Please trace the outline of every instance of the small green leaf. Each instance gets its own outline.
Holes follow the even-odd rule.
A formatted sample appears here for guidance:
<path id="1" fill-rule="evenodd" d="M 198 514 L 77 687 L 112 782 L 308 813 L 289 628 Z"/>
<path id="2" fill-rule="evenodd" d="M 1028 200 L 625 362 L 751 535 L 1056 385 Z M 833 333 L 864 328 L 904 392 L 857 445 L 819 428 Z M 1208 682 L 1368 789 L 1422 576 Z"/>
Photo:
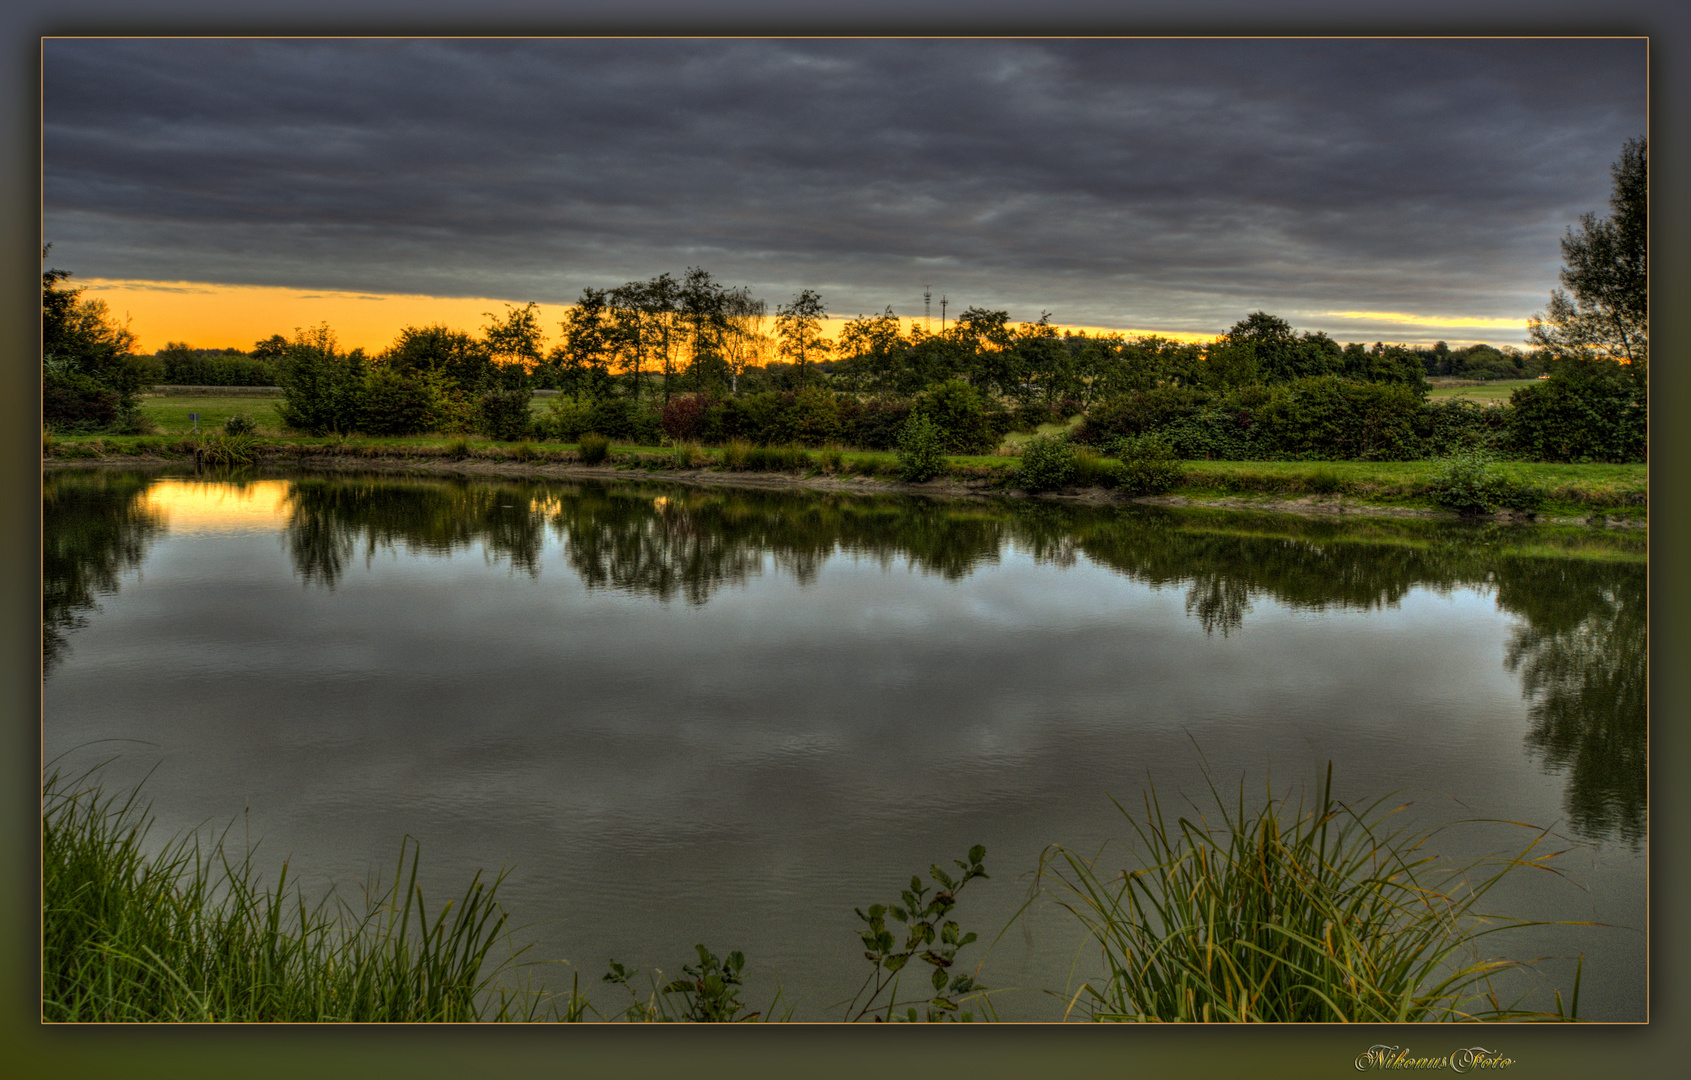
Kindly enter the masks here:
<path id="1" fill-rule="evenodd" d="M 943 968 L 935 967 L 931 981 L 936 992 L 940 992 L 944 990 L 946 982 L 946 974 Z"/>
<path id="2" fill-rule="evenodd" d="M 975 845 L 968 851 L 968 857 L 971 863 L 979 864 L 983 861 L 986 850 L 983 845 Z"/>

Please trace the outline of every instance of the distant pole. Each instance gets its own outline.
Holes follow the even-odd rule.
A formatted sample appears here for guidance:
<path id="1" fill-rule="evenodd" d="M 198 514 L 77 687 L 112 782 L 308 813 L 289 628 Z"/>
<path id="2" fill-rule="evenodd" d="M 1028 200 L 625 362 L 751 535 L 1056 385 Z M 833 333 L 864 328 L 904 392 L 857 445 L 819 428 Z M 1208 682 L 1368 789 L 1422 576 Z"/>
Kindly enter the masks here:
<path id="1" fill-rule="evenodd" d="M 945 327 L 945 315 L 947 303 L 946 297 L 942 294 L 941 306 L 942 310 L 942 335 Z"/>
<path id="2" fill-rule="evenodd" d="M 924 291 L 924 324 L 927 331 L 931 333 L 931 286 L 925 286 Z"/>

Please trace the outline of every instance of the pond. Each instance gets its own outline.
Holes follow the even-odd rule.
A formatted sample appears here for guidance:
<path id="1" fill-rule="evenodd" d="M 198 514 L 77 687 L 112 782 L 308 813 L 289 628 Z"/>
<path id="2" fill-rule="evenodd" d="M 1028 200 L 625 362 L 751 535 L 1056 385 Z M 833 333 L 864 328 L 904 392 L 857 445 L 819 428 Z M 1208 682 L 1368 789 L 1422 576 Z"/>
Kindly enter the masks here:
<path id="1" fill-rule="evenodd" d="M 146 779 L 157 841 L 193 828 L 222 832 L 317 891 L 392 876 L 403 836 L 418 839 L 429 895 L 455 897 L 478 869 L 510 871 L 500 893 L 549 986 L 580 980 L 604 1006 L 618 1002 L 598 980 L 610 960 L 676 975 L 698 944 L 746 953 L 746 999 L 763 1009 L 779 987 L 798 1018 L 835 1020 L 867 974 L 854 909 L 894 901 L 911 876 L 984 844 L 989 879 L 971 882 L 956 911 L 1004 1018 L 1052 1019 L 1099 960 L 1069 916 L 1031 896 L 1041 852 L 1054 843 L 1130 866 L 1131 812 L 1153 786 L 1167 812 L 1215 811 L 1209 781 L 1230 799 L 1314 792 L 1331 761 L 1336 796 L 1359 803 L 1391 795 L 1406 828 L 1488 818 L 1552 829 L 1560 874 L 1526 873 L 1494 891 L 1485 908 L 1511 917 L 1607 925 L 1535 927 L 1486 938 L 1488 953 L 1542 962 L 1505 988 L 1544 1008 L 1583 958 L 1582 1018 L 1647 1020 L 1647 564 L 1642 534 L 1385 519 L 1332 520 L 1235 513 L 622 483 L 469 481 L 365 476 L 204 476 L 63 470 L 44 477 L 44 757 L 70 773 L 103 761 L 109 789 Z M 1440 855 L 1459 859 L 1524 846 L 1533 834 L 1499 824 L 1454 826 L 1438 837 Z"/>

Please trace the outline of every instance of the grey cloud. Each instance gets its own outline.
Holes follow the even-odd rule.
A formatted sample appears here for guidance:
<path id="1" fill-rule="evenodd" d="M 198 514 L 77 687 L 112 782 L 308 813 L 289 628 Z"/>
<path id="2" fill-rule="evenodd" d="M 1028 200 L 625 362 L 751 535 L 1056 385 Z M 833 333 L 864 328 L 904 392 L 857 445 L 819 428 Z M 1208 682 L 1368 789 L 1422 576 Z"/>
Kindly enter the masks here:
<path id="1" fill-rule="evenodd" d="M 63 262 L 84 274 L 567 301 L 581 290 L 696 264 L 775 296 L 819 285 L 835 312 L 915 308 L 922 284 L 1029 319 L 1047 307 L 1062 321 L 1214 331 L 1259 305 L 1281 310 L 1377 309 L 1520 318 L 1540 306 L 1555 280 L 1559 237 L 1580 212 L 1602 209 L 1620 142 L 1645 130 L 1645 47 L 1643 41 L 60 41 L 45 45 L 45 228 Z"/>

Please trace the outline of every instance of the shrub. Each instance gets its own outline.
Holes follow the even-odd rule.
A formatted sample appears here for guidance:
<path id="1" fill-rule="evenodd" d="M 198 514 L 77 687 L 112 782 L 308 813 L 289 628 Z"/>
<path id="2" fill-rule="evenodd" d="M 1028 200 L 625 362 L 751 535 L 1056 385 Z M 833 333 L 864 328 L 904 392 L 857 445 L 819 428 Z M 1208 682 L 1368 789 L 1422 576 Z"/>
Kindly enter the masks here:
<path id="1" fill-rule="evenodd" d="M 1182 476 L 1175 451 L 1167 441 L 1155 435 L 1141 435 L 1116 440 L 1113 445 L 1114 454 L 1121 462 L 1119 485 L 1125 493 L 1136 496 L 1162 494 L 1177 486 Z"/>
<path id="2" fill-rule="evenodd" d="M 837 440 L 842 432 L 839 404 L 834 394 L 820 387 L 809 387 L 794 394 L 790 407 L 790 424 L 794 441 L 807 446 L 820 446 Z"/>
<path id="3" fill-rule="evenodd" d="M 538 436 L 548 441 L 575 442 L 585 433 L 593 429 L 591 422 L 592 405 L 559 395 L 551 399 L 545 413 L 534 419 L 535 431 Z"/>
<path id="4" fill-rule="evenodd" d="M 608 397 L 595 403 L 588 412 L 586 431 L 590 431 L 612 439 L 629 439 L 635 434 L 634 410 L 626 398 Z"/>
<path id="5" fill-rule="evenodd" d="M 1261 410 L 1260 419 L 1264 434 L 1287 455 L 1298 459 L 1359 460 L 1403 460 L 1415 457 L 1419 448 L 1414 429 L 1423 402 L 1414 390 L 1399 384 L 1359 381 L 1327 375 L 1294 379 L 1280 388 Z"/>
<path id="6" fill-rule="evenodd" d="M 838 473 L 844 470 L 844 450 L 837 445 L 830 445 L 825 447 L 817 454 L 817 461 L 822 470 L 829 473 Z"/>
<path id="7" fill-rule="evenodd" d="M 1579 362 L 1568 361 L 1548 379 L 1513 392 L 1508 424 L 1508 443 L 1515 452 L 1535 460 L 1570 462 L 1595 461 L 1620 462 L 1645 460 L 1647 452 L 1647 389 L 1644 377 L 1625 370 L 1617 363 L 1597 361 Z"/>
<path id="8" fill-rule="evenodd" d="M 372 368 L 365 376 L 359 389 L 356 429 L 368 434 L 387 436 L 413 435 L 430 429 L 436 420 L 437 401 L 445 396 L 434 379 L 406 375 L 387 366 Z"/>
<path id="9" fill-rule="evenodd" d="M 588 433 L 581 436 L 578 445 L 578 450 L 582 463 L 589 465 L 595 465 L 605 461 L 608 457 L 611 443 L 609 438 L 595 433 Z"/>
<path id="10" fill-rule="evenodd" d="M 114 426 L 123 414 L 122 401 L 118 393 L 96 382 L 92 377 L 80 372 L 59 373 L 48 370 L 43 376 L 42 393 L 43 422 L 58 432 L 71 433 L 101 430 Z"/>
<path id="11" fill-rule="evenodd" d="M 477 400 L 477 430 L 491 438 L 501 441 L 515 441 L 530 435 L 532 424 L 530 406 L 532 391 L 526 388 L 488 390 Z"/>
<path id="12" fill-rule="evenodd" d="M 1214 398 L 1210 392 L 1192 387 L 1158 387 L 1151 389 L 1135 391 L 1095 405 L 1072 435 L 1075 441 L 1095 446 L 1107 446 L 1112 438 L 1140 434 L 1165 428 L 1179 420 L 1196 414 Z"/>
<path id="13" fill-rule="evenodd" d="M 250 435 L 254 434 L 257 429 L 256 421 L 247 413 L 235 413 L 225 419 L 223 426 L 224 433 L 231 436 Z"/>
<path id="14" fill-rule="evenodd" d="M 904 482 L 921 483 L 932 479 L 945 471 L 946 462 L 941 433 L 933 419 L 927 413 L 912 413 L 905 425 L 898 443 L 898 474 Z"/>
<path id="15" fill-rule="evenodd" d="M 957 903 L 957 895 L 973 880 L 990 878 L 984 869 L 985 846 L 975 845 L 967 854 L 968 861 L 952 860 L 960 872 L 955 876 L 935 863 L 928 871 L 934 885 L 924 886 L 919 876 L 912 876 L 909 888 L 900 892 L 901 903 L 875 904 L 855 912 L 864 926 L 859 932 L 865 956 L 875 970 L 846 1009 L 846 1019 L 855 1021 L 871 1015 L 882 1021 L 972 1021 L 973 1013 L 962 1009 L 963 1002 L 974 997 L 985 1003 L 985 987 L 976 983 L 970 974 L 952 974 L 958 952 L 977 940 L 976 932 L 963 933 L 959 924 L 950 916 Z M 910 962 L 919 959 L 931 967 L 931 995 L 923 988 L 914 999 L 898 996 L 902 973 L 919 971 Z M 888 926 L 888 916 L 904 927 L 897 935 Z M 914 978 L 910 981 L 920 986 L 923 980 Z"/>
<path id="16" fill-rule="evenodd" d="M 842 413 L 842 436 L 851 446 L 884 451 L 897 449 L 900 435 L 911 414 L 911 405 L 908 400 L 897 398 L 878 398 L 848 406 Z"/>
<path id="17" fill-rule="evenodd" d="M 961 379 L 952 379 L 932 387 L 917 400 L 912 409 L 929 417 L 937 427 L 945 452 L 953 454 L 988 454 L 998 446 L 999 438 L 988 421 L 985 401 L 975 389 Z"/>
<path id="18" fill-rule="evenodd" d="M 469 456 L 470 450 L 468 442 L 463 439 L 458 439 L 449 444 L 446 451 L 448 457 L 454 460 L 461 460 Z"/>
<path id="19" fill-rule="evenodd" d="M 1462 397 L 1428 401 L 1424 404 L 1417 420 L 1417 431 L 1422 455 L 1429 457 L 1445 456 L 1464 450 L 1501 451 L 1508 441 L 1512 408 L 1507 406 L 1486 406 Z"/>
<path id="20" fill-rule="evenodd" d="M 673 397 L 663 405 L 660 415 L 660 426 L 665 436 L 676 443 L 697 442 L 705 437 L 707 417 L 711 403 L 705 394 L 691 394 Z"/>
<path id="21" fill-rule="evenodd" d="M 1075 447 L 1066 436 L 1054 435 L 1032 439 L 1023 445 L 1020 464 L 1015 474 L 1015 482 L 1026 491 L 1037 492 L 1053 490 L 1069 483 L 1075 471 L 1077 456 Z"/>
<path id="22" fill-rule="evenodd" d="M 1458 453 L 1442 460 L 1428 491 L 1435 504 L 1464 515 L 1488 514 L 1502 508 L 1531 512 L 1541 508 L 1547 497 L 1544 489 L 1497 469 L 1495 458 L 1487 452 L 1475 450 Z"/>

